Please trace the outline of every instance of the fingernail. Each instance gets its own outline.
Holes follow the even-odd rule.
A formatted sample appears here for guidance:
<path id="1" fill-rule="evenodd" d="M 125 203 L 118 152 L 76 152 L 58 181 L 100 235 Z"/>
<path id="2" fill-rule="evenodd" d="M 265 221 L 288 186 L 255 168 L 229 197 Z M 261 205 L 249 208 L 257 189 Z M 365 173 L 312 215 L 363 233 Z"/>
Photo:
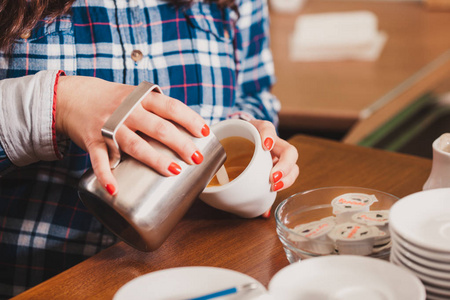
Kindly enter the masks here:
<path id="1" fill-rule="evenodd" d="M 114 195 L 116 191 L 116 189 L 114 185 L 112 184 L 107 184 L 106 183 L 105 188 L 110 195 Z"/>
<path id="2" fill-rule="evenodd" d="M 279 181 L 282 177 L 282 173 L 281 171 L 278 171 L 274 172 L 272 176 L 273 178 L 273 182 L 275 183 Z"/>
<path id="3" fill-rule="evenodd" d="M 205 137 L 209 135 L 210 133 L 210 127 L 209 129 L 208 125 L 205 124 L 202 128 L 201 131 L 202 135 Z"/>
<path id="4" fill-rule="evenodd" d="M 269 218 L 271 214 L 271 209 L 268 210 L 260 216 L 264 217 L 262 218 Z"/>
<path id="5" fill-rule="evenodd" d="M 264 145 L 267 150 L 271 150 L 273 145 L 273 139 L 269 137 L 265 139 L 264 144 Z"/>
<path id="6" fill-rule="evenodd" d="M 178 175 L 181 171 L 182 170 L 180 166 L 177 164 L 173 162 L 169 165 L 168 170 L 173 174 Z"/>
<path id="7" fill-rule="evenodd" d="M 276 182 L 273 186 L 273 191 L 277 191 L 284 187 L 284 183 L 281 181 Z"/>
<path id="8" fill-rule="evenodd" d="M 195 164 L 199 164 L 202 163 L 203 159 L 203 155 L 198 151 L 195 151 L 193 155 L 191 157 Z"/>

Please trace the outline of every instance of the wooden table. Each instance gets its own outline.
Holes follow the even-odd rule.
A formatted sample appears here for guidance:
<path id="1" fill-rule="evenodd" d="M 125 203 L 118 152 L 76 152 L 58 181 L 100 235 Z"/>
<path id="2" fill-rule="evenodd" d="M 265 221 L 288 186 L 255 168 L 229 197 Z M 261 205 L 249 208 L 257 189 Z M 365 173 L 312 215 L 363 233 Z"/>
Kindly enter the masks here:
<path id="1" fill-rule="evenodd" d="M 277 237 L 275 220 L 273 216 L 268 219 L 242 219 L 214 209 L 201 202 L 197 201 L 159 250 L 149 253 L 140 252 L 121 242 L 103 251 L 82 263 L 19 295 L 14 299 L 111 299 L 117 290 L 127 282 L 143 274 L 162 269 L 184 266 L 211 266 L 232 269 L 250 275 L 266 286 L 275 273 L 288 264 L 282 246 Z M 279 202 L 291 194 L 314 188 L 339 185 L 368 187 L 388 192 L 401 197 L 420 190 L 428 176 L 431 168 L 431 160 L 340 143 L 323 139 L 301 136 L 296 136 L 289 141 L 298 148 L 300 155 L 298 163 L 301 170 L 299 178 L 292 187 L 279 193 L 273 211 Z"/>
<path id="2" fill-rule="evenodd" d="M 378 112 L 382 120 L 375 120 L 369 130 L 377 126 L 387 118 L 391 118 L 425 91 L 432 88 L 450 73 L 450 36 L 447 31 L 450 26 L 450 11 L 429 11 L 424 4 L 418 1 L 371 1 L 309 0 L 300 12 L 295 14 L 277 13 L 271 10 L 271 46 L 274 57 L 274 64 L 277 81 L 272 92 L 281 100 L 280 125 L 282 129 L 296 130 L 304 132 L 315 131 L 333 131 L 346 132 L 359 122 Z M 289 42 L 297 17 L 303 14 L 330 12 L 347 12 L 367 9 L 377 16 L 380 30 L 387 33 L 388 39 L 378 60 L 374 61 L 292 62 L 289 53 Z M 355 143 L 364 133 L 355 132 L 346 141 Z"/>

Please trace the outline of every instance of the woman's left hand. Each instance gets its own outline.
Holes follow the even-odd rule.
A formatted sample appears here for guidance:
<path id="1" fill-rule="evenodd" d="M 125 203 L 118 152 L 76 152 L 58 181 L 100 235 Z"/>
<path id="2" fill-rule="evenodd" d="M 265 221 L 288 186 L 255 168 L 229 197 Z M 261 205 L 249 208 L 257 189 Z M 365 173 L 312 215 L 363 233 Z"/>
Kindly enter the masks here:
<path id="1" fill-rule="evenodd" d="M 286 141 L 278 137 L 274 126 L 270 121 L 252 120 L 249 122 L 254 125 L 260 133 L 264 150 L 271 151 L 274 165 L 271 172 L 270 180 L 272 184 L 272 191 L 278 191 L 287 188 L 293 184 L 299 174 L 299 168 L 297 164 L 298 154 L 297 149 Z"/>

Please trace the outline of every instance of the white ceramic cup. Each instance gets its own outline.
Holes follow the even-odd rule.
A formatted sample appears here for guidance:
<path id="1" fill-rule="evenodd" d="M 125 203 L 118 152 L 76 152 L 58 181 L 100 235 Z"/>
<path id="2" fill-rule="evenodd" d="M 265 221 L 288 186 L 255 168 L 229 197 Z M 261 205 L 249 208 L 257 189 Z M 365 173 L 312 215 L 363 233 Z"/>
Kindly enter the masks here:
<path id="1" fill-rule="evenodd" d="M 273 164 L 270 152 L 263 149 L 259 132 L 252 124 L 246 121 L 233 119 L 220 122 L 212 126 L 211 129 L 218 139 L 221 140 L 230 137 L 242 137 L 254 143 L 255 149 L 253 156 L 249 164 L 241 174 L 233 180 L 228 183 L 223 185 L 206 187 L 199 197 L 207 204 L 218 209 L 232 213 L 245 218 L 252 218 L 260 215 L 270 209 L 276 197 L 276 192 L 271 191 L 270 174 Z"/>

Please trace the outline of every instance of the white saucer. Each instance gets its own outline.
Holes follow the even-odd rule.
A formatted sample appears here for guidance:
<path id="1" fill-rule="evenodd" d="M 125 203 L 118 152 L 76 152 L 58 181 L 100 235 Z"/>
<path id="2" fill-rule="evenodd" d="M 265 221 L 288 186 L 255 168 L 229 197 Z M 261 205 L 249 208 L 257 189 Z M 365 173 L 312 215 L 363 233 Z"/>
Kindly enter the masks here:
<path id="1" fill-rule="evenodd" d="M 437 288 L 441 290 L 445 290 L 449 291 L 449 296 L 450 294 L 450 281 L 436 278 L 417 272 L 409 268 L 407 265 L 403 264 L 401 260 L 392 252 L 391 251 L 390 257 L 390 261 L 394 264 L 404 268 L 410 271 L 416 275 L 423 283 L 427 288 L 430 285 L 434 286 Z"/>
<path id="2" fill-rule="evenodd" d="M 449 299 L 450 295 L 450 290 L 447 288 L 440 287 L 430 284 L 420 277 L 421 275 L 414 272 L 415 271 L 409 270 L 418 276 L 421 280 L 423 280 L 424 285 L 427 292 L 427 299 Z M 397 265 L 403 268 L 407 269 L 407 267 L 401 264 L 397 258 L 391 252 L 390 260 L 392 263 Z M 429 297 L 430 293 L 434 295 L 434 297 Z"/>
<path id="3" fill-rule="evenodd" d="M 450 188 L 441 188 L 422 191 L 407 196 L 394 203 L 390 211 L 390 227 L 406 240 L 416 245 L 432 251 L 438 251 L 450 253 Z"/>
<path id="4" fill-rule="evenodd" d="M 253 278 L 242 273 L 226 269 L 210 267 L 182 267 L 178 268 L 167 269 L 146 274 L 136 278 L 127 283 L 118 290 L 113 299 L 116 300 L 136 300 L 153 299 L 151 300 L 184 299 L 198 297 L 226 289 L 249 283 L 258 283 L 257 289 L 248 292 L 244 295 L 252 298 L 267 292 L 264 286 Z M 242 299 L 243 294 L 233 294 L 235 295 L 224 296 L 219 299 L 235 300 Z"/>
<path id="5" fill-rule="evenodd" d="M 449 273 L 450 271 L 450 263 L 445 263 L 432 260 L 418 255 L 406 249 L 399 243 L 394 242 L 393 248 L 395 246 L 395 250 L 401 254 L 401 255 L 409 260 L 428 267 L 428 268 L 443 272 L 445 272 Z"/>
<path id="6" fill-rule="evenodd" d="M 375 299 L 407 299 L 412 300 L 425 299 L 425 287 L 413 273 L 386 261 L 379 259 L 361 256 L 349 255 L 340 255 L 338 256 L 326 256 L 307 259 L 290 265 L 282 269 L 274 276 L 269 284 L 269 292 L 277 299 L 289 300 L 298 299 L 332 299 L 336 300 Z"/>
<path id="7" fill-rule="evenodd" d="M 427 300 L 448 300 L 448 297 L 447 297 L 436 295 L 427 291 Z"/>
<path id="8" fill-rule="evenodd" d="M 398 243 L 405 248 L 414 253 L 418 255 L 437 262 L 441 263 L 450 264 L 450 251 L 449 253 L 434 251 L 418 246 L 408 241 L 402 237 L 392 228 L 390 228 L 391 238 L 393 241 Z"/>
<path id="9" fill-rule="evenodd" d="M 450 285 L 450 272 L 440 271 L 428 268 L 427 266 L 423 266 L 412 261 L 402 255 L 397 249 L 397 247 L 393 247 L 392 249 L 391 247 L 391 253 L 397 257 L 401 263 L 413 271 L 419 273 L 430 276 L 437 279 L 444 280 L 449 283 L 449 287 Z"/>
<path id="10" fill-rule="evenodd" d="M 427 294 L 427 298 L 429 294 L 433 294 L 438 297 L 441 297 L 441 299 L 445 299 L 448 300 L 450 297 L 450 291 L 442 289 L 437 287 L 431 286 L 427 285 L 429 286 L 426 286 Z"/>

